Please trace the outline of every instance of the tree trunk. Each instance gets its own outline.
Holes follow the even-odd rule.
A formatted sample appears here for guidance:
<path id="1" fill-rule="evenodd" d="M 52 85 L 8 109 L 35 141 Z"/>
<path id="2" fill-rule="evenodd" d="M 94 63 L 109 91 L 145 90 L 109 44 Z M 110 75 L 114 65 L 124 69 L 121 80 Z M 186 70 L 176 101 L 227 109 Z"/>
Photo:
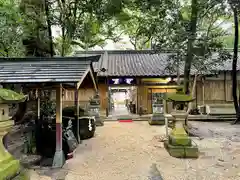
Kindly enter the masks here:
<path id="1" fill-rule="evenodd" d="M 193 84 L 191 94 L 193 98 L 195 98 L 195 94 L 197 81 L 198 74 L 196 73 L 195 75 Z M 188 107 L 187 114 L 189 114 L 192 109 L 192 102 L 189 102 Z M 188 116 L 185 120 L 185 125 L 188 125 Z"/>
<path id="2" fill-rule="evenodd" d="M 66 48 L 65 43 L 65 29 L 66 28 L 62 27 L 62 38 L 61 51 L 61 56 L 64 57 L 65 55 L 65 46 Z"/>
<path id="3" fill-rule="evenodd" d="M 192 0 L 191 6 L 192 12 L 191 10 L 191 15 L 190 28 L 188 37 L 187 50 L 187 55 L 185 60 L 184 75 L 184 89 L 185 93 L 189 93 L 189 86 L 190 74 L 191 66 L 193 59 L 193 44 L 195 39 L 196 33 L 197 22 L 198 10 L 198 5 L 197 0 Z"/>
<path id="4" fill-rule="evenodd" d="M 49 42 L 50 50 L 50 54 L 52 58 L 54 55 L 53 40 L 51 26 L 51 22 L 49 12 L 49 4 L 48 0 L 45 0 L 45 12 L 47 21 L 48 31 Z"/>
<path id="5" fill-rule="evenodd" d="M 233 7 L 234 19 L 235 30 L 234 41 L 234 51 L 232 65 L 232 95 L 235 109 L 237 116 L 237 118 L 235 122 L 233 123 L 237 123 L 240 119 L 240 117 L 238 111 L 239 108 L 237 107 L 239 106 L 237 96 L 237 69 L 238 51 L 238 40 L 239 36 L 238 23 L 238 12 L 236 8 L 237 7 Z"/>

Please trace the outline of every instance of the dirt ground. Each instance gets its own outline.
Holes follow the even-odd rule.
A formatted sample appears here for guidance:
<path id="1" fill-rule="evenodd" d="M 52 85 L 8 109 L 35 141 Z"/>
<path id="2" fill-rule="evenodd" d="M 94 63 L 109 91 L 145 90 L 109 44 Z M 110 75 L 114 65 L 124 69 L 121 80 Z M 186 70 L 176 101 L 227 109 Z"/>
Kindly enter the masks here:
<path id="1" fill-rule="evenodd" d="M 199 127 L 195 130 L 201 138 L 194 137 L 192 140 L 198 144 L 201 156 L 197 159 L 179 159 L 171 157 L 165 149 L 161 140 L 165 133 L 165 126 L 149 126 L 147 122 L 120 123 L 116 122 L 105 122 L 104 127 L 98 127 L 94 138 L 83 142 L 78 148 L 73 159 L 67 161 L 63 169 L 67 174 L 65 180 L 163 180 L 240 180 L 240 125 L 231 125 L 227 122 L 223 123 L 213 122 L 191 122 L 194 127 Z"/>

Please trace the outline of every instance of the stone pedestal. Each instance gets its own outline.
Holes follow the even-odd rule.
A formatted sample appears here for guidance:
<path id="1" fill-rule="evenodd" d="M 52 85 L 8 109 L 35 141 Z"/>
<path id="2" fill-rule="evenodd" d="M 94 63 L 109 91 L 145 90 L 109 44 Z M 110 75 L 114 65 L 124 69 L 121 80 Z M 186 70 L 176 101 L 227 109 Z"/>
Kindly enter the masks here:
<path id="1" fill-rule="evenodd" d="M 165 124 L 165 120 L 164 115 L 163 113 L 154 113 L 151 118 L 152 119 L 148 119 L 150 120 L 148 121 L 150 125 L 164 125 Z"/>
<path id="2" fill-rule="evenodd" d="M 191 139 L 186 132 L 183 125 L 187 116 L 186 111 L 176 111 L 171 113 L 171 115 L 174 117 L 175 121 L 173 129 L 169 135 L 168 138 L 168 140 L 164 142 L 165 147 L 168 151 L 171 156 L 181 158 L 197 158 L 199 154 L 198 148 L 197 146 Z"/>
<path id="3" fill-rule="evenodd" d="M 154 104 L 153 107 L 153 114 L 151 118 L 152 119 L 148 119 L 150 120 L 148 121 L 150 125 L 164 125 L 165 123 L 164 111 L 165 107 L 164 108 L 163 104 Z"/>
<path id="4" fill-rule="evenodd" d="M 25 101 L 26 97 L 11 90 L 0 88 L 0 179 L 2 180 L 7 179 L 16 178 L 20 179 L 15 175 L 21 174 L 20 162 L 19 161 L 14 159 L 11 155 L 6 149 L 3 144 L 3 137 L 9 132 L 11 128 L 14 124 L 14 121 L 10 120 L 9 115 L 9 104 L 22 102 Z"/>
<path id="5" fill-rule="evenodd" d="M 5 148 L 3 144 L 3 138 L 7 133 L 13 125 L 15 123 L 12 121 L 8 120 L 6 121 L 0 121 L 0 179 L 8 179 L 16 176 L 20 171 L 20 163 L 19 161 L 14 159 L 11 155 Z"/>
<path id="6" fill-rule="evenodd" d="M 94 96 L 93 99 L 90 100 L 89 110 L 88 114 L 90 115 L 88 116 L 94 116 L 95 118 L 95 122 L 96 126 L 102 126 L 104 125 L 104 121 L 100 118 L 100 101 L 99 96 L 98 94 Z"/>

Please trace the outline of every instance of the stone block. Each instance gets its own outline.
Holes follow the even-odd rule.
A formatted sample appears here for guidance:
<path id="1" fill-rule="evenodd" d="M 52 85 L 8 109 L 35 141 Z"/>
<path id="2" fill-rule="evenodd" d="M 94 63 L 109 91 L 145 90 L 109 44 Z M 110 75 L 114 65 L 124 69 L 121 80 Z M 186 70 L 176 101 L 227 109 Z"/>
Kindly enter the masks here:
<path id="1" fill-rule="evenodd" d="M 168 152 L 172 157 L 181 158 L 198 158 L 199 155 L 199 151 L 197 145 L 187 146 L 174 146 L 170 144 L 169 143 L 168 141 L 164 141 L 164 146 Z"/>
<path id="2" fill-rule="evenodd" d="M 197 145 L 193 145 L 189 147 L 184 147 L 185 151 L 185 158 L 198 158 L 199 156 L 199 151 Z"/>
<path id="3" fill-rule="evenodd" d="M 165 119 L 163 115 L 164 114 L 153 114 L 152 116 L 148 121 L 150 125 L 165 125 Z"/>
<path id="4" fill-rule="evenodd" d="M 150 125 L 165 125 L 165 121 L 161 121 L 149 119 L 148 122 Z"/>
<path id="5" fill-rule="evenodd" d="M 6 179 L 11 178 L 18 174 L 20 170 L 20 162 L 17 160 L 11 159 L 13 158 L 9 158 L 7 159 L 6 159 L 1 162 L 0 163 L 0 179 Z"/>
<path id="6" fill-rule="evenodd" d="M 191 138 L 187 136 L 177 136 L 169 135 L 169 142 L 171 145 L 178 146 L 190 146 L 192 145 L 191 140 Z"/>
<path id="7" fill-rule="evenodd" d="M 104 121 L 102 120 L 96 120 L 95 124 L 97 125 L 95 126 L 104 126 Z"/>

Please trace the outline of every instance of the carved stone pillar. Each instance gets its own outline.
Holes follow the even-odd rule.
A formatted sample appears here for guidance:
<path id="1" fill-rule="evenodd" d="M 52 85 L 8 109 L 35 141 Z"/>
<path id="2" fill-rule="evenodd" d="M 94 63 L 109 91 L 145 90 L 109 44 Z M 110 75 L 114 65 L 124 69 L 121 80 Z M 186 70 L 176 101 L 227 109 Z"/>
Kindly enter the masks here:
<path id="1" fill-rule="evenodd" d="M 24 95 L 19 94 L 13 91 L 6 89 L 0 88 L 0 179 L 8 179 L 12 177 L 15 177 L 20 171 L 20 164 L 19 160 L 14 159 L 14 157 L 8 152 L 4 146 L 3 141 L 4 136 L 9 132 L 14 124 L 14 120 L 10 120 L 9 113 L 9 104 L 22 102 L 26 99 Z"/>

